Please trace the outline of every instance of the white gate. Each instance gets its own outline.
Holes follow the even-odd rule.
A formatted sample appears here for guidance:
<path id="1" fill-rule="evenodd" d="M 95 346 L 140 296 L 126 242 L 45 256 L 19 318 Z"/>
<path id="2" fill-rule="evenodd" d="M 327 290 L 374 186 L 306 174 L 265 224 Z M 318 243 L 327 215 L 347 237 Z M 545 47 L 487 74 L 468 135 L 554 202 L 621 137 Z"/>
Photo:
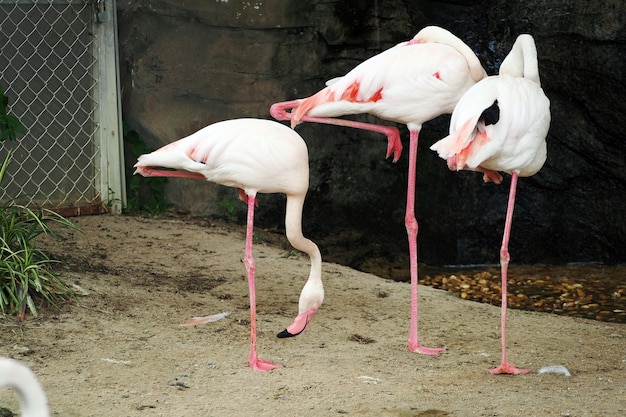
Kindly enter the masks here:
<path id="1" fill-rule="evenodd" d="M 119 213 L 125 200 L 122 139 L 120 111 L 117 51 L 116 0 L 75 0 L 0 0 L 0 82 L 5 88 L 9 101 L 9 113 L 15 116 L 25 125 L 27 132 L 16 141 L 0 143 L 0 164 L 10 148 L 13 152 L 12 162 L 0 187 L 0 202 L 14 199 L 23 204 L 52 208 L 64 215 L 96 214 L 107 210 Z"/>

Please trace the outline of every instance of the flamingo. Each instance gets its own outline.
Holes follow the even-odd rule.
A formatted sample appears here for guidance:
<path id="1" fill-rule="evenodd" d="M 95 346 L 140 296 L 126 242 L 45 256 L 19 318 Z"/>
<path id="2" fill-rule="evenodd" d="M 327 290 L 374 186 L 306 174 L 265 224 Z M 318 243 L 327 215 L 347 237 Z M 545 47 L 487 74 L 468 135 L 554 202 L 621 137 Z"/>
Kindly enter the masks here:
<path id="1" fill-rule="evenodd" d="M 45 394 L 41 385 L 32 371 L 25 365 L 15 360 L 4 357 L 0 359 L 0 387 L 9 386 L 15 388 L 19 398 L 21 413 L 22 417 L 49 417 L 49 411 L 46 394 Z"/>
<path id="2" fill-rule="evenodd" d="M 292 127 L 303 121 L 316 122 L 364 129 L 386 134 L 388 139 L 387 158 L 394 154 L 394 163 L 400 158 L 402 146 L 397 128 L 332 118 L 336 116 L 361 113 L 369 113 L 383 119 L 406 124 L 410 132 L 407 196 L 405 219 L 409 246 L 411 285 L 411 318 L 409 338 L 407 345 L 410 351 L 431 355 L 437 355 L 446 350 L 442 348 L 431 348 L 420 345 L 418 338 L 418 277 L 417 244 L 418 225 L 415 216 L 415 183 L 418 136 L 423 123 L 443 114 L 451 113 L 462 94 L 477 82 L 487 76 L 477 57 L 469 47 L 449 31 L 434 25 L 422 29 L 412 40 L 401 43 L 363 62 L 342 77 L 329 81 L 327 87 L 308 98 L 273 104 L 269 113 L 278 120 L 291 120 Z"/>
<path id="3" fill-rule="evenodd" d="M 542 167 L 546 159 L 546 139 L 550 122 L 550 102 L 542 90 L 539 75 L 535 42 L 531 35 L 521 34 L 516 40 L 510 52 L 501 64 L 499 75 L 486 78 L 467 91 L 455 108 L 450 121 L 450 135 L 435 143 L 431 148 L 447 161 L 450 170 L 472 170 L 482 172 L 484 182 L 502 183 L 502 175 L 497 171 L 502 171 L 511 175 L 511 179 L 507 211 L 500 255 L 502 289 L 501 312 L 501 365 L 488 371 L 493 374 L 524 374 L 531 370 L 518 368 L 507 361 L 506 350 L 507 275 L 510 258 L 508 248 L 518 177 L 527 177 L 536 174 Z"/>
<path id="4" fill-rule="evenodd" d="M 283 366 L 258 358 L 256 346 L 256 319 L 255 264 L 252 252 L 254 214 L 257 193 L 283 193 L 287 196 L 285 221 L 286 235 L 293 247 L 307 254 L 311 261 L 310 275 L 301 293 L 299 301 L 299 314 L 291 325 L 277 336 L 282 337 L 294 336 L 304 331 L 323 301 L 324 293 L 321 276 L 321 255 L 317 245 L 302 235 L 302 211 L 309 182 L 308 150 L 305 142 L 296 132 L 277 122 L 257 119 L 236 119 L 215 123 L 149 154 L 141 155 L 135 165 L 136 173 L 147 177 L 158 176 L 193 178 L 209 181 L 239 189 L 240 198 L 248 204 L 247 229 L 244 262 L 248 276 L 251 320 L 251 340 L 249 362 L 251 368 L 258 371 L 268 371 Z M 213 316 L 194 318 L 184 324 L 189 325 L 201 324 L 214 320 Z M 174 168 L 182 171 L 161 170 L 154 167 Z"/>

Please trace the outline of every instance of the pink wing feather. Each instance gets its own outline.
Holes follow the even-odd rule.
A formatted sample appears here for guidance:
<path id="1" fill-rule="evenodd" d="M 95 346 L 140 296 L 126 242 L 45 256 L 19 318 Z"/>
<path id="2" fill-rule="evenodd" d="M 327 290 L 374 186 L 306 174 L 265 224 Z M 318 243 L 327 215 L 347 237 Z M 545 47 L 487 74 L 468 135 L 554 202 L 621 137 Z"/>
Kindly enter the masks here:
<path id="1" fill-rule="evenodd" d="M 451 113 L 455 105 L 465 91 L 475 83 L 468 72 L 468 62 L 454 47 L 439 43 L 413 43 L 403 42 L 363 62 L 345 75 L 336 79 L 326 87 L 317 93 L 300 101 L 297 107 L 293 110 L 292 127 L 298 124 L 303 116 L 334 117 L 349 114 L 370 113 L 383 119 L 402 123 L 419 125 L 444 113 Z"/>

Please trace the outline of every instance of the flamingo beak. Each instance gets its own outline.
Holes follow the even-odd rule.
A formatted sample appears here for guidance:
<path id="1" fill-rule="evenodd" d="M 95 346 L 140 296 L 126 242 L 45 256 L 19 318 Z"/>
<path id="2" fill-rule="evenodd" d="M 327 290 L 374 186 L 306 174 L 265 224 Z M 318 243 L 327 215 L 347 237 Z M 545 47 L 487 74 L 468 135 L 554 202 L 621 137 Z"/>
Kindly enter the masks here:
<path id="1" fill-rule="evenodd" d="M 281 332 L 277 334 L 277 338 L 287 338 L 296 336 L 305 331 L 313 317 L 317 311 L 317 308 L 313 308 L 309 310 L 298 315 L 294 321 L 291 325 Z"/>

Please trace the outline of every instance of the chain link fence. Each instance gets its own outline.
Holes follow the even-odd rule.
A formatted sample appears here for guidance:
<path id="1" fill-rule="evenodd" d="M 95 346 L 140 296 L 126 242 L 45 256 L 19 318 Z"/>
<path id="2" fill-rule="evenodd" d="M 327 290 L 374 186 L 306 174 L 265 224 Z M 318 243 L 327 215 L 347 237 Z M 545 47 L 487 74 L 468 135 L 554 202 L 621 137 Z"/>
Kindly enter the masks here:
<path id="1" fill-rule="evenodd" d="M 119 119 L 119 101 L 117 93 L 117 70 L 110 73 L 103 72 L 104 67 L 117 69 L 117 62 L 110 63 L 111 57 L 103 54 L 104 50 L 116 49 L 115 41 L 114 2 L 65 0 L 31 1 L 16 0 L 10 1 L 0 0 L 0 83 L 5 87 L 9 102 L 9 112 L 19 118 L 27 130 L 26 135 L 11 143 L 7 142 L 0 144 L 0 157 L 4 158 L 9 149 L 13 151 L 11 164 L 0 187 L 0 201 L 4 202 L 13 199 L 23 204 L 52 208 L 66 215 L 103 212 L 113 204 L 121 207 L 124 198 Z M 112 85 L 114 90 L 113 99 L 108 98 L 110 91 L 104 91 Z M 103 76 L 114 79 L 102 81 Z"/>

